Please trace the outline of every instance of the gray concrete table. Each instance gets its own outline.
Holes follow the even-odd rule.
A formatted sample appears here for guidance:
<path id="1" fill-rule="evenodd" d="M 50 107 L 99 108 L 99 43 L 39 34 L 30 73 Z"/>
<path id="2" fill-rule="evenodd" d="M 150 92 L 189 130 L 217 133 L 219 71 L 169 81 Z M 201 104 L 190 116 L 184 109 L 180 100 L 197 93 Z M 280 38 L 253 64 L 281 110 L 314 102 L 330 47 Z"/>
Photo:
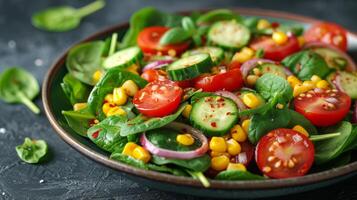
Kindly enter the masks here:
<path id="1" fill-rule="evenodd" d="M 0 101 L 0 199 L 143 199 L 195 199 L 195 197 L 178 195 L 154 190 L 124 178 L 121 173 L 103 166 L 85 157 L 66 144 L 59 138 L 51 127 L 43 113 L 37 117 L 22 105 L 8 105 Z M 85 19 L 79 28 L 73 31 L 62 33 L 49 33 L 37 30 L 31 26 L 30 21 L 31 14 L 35 11 L 57 5 L 72 5 L 78 7 L 90 2 L 86 0 L 79 1 L 61 0 L 38 0 L 34 1 L 26 0 L 0 0 L 0 71 L 11 66 L 22 66 L 33 73 L 41 83 L 47 70 L 56 57 L 73 43 L 105 27 L 127 21 L 132 13 L 142 7 L 151 5 L 167 11 L 178 11 L 187 9 L 233 7 L 235 6 L 265 8 L 280 10 L 311 16 L 339 23 L 353 31 L 357 31 L 357 1 L 351 0 L 340 0 L 294 1 L 278 0 L 274 1 L 244 0 L 206 0 L 182 0 L 178 1 L 160 0 L 123 0 L 119 1 L 109 0 L 105 9 Z M 25 136 L 46 139 L 54 155 L 51 161 L 40 165 L 33 165 L 25 164 L 18 159 L 15 150 L 15 146 L 22 143 Z M 355 177 L 337 185 L 311 192 L 292 196 L 286 199 L 313 199 L 323 196 L 327 199 L 357 199 L 356 187 L 357 181 Z M 34 101 L 42 108 L 41 99 L 39 98 Z"/>

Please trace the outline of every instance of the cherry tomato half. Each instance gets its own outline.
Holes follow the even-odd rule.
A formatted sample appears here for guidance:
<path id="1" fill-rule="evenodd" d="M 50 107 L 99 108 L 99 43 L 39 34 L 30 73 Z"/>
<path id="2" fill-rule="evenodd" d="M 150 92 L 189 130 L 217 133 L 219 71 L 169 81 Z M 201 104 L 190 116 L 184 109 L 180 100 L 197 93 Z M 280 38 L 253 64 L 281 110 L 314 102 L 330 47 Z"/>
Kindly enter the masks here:
<path id="1" fill-rule="evenodd" d="M 259 168 L 263 173 L 269 177 L 274 178 L 286 178 L 293 177 L 302 176 L 308 172 L 313 163 L 314 157 L 314 147 L 311 141 L 307 137 L 296 131 L 289 129 L 280 128 L 272 131 L 267 134 L 261 138 L 256 147 L 256 154 L 255 158 Z"/>
<path id="2" fill-rule="evenodd" d="M 248 166 L 251 161 L 254 157 L 254 147 L 250 142 L 246 141 L 247 142 L 240 143 L 241 148 L 241 152 L 237 155 L 231 158 L 231 162 L 236 163 L 240 163 L 246 166 Z"/>
<path id="3" fill-rule="evenodd" d="M 295 110 L 303 115 L 315 125 L 318 126 L 328 126 L 333 125 L 337 123 L 343 119 L 349 111 L 351 104 L 351 98 L 346 94 L 340 91 L 334 90 L 322 90 L 314 91 L 312 90 L 308 92 L 300 95 L 294 99 L 294 104 Z"/>
<path id="4" fill-rule="evenodd" d="M 165 80 L 161 81 L 155 81 L 148 84 L 147 86 L 136 93 L 133 99 L 133 103 L 138 110 L 143 114 L 150 117 L 160 117 L 168 115 L 174 112 L 178 107 L 180 103 L 182 94 L 183 94 L 183 90 L 175 83 L 169 80 Z"/>
<path id="5" fill-rule="evenodd" d="M 263 49 L 264 51 L 264 58 L 271 59 L 271 60 L 280 61 L 286 57 L 287 56 L 296 52 L 300 50 L 300 46 L 298 41 L 296 37 L 294 36 L 290 36 L 285 44 L 281 45 L 276 44 L 271 37 L 266 36 L 262 36 L 255 39 L 251 42 L 250 47 L 254 49 L 255 50 Z"/>
<path id="6" fill-rule="evenodd" d="M 167 55 L 170 50 L 175 50 L 176 54 L 180 54 L 185 51 L 188 47 L 189 46 L 189 42 L 185 42 L 177 44 L 167 45 L 163 46 L 159 44 L 160 39 L 165 32 L 169 30 L 169 28 L 160 26 L 151 26 L 153 27 L 148 27 L 142 30 L 139 34 L 137 40 L 138 45 L 142 50 L 144 53 L 151 54 L 156 54 L 160 52 L 161 53 L 165 55 Z"/>
<path id="7" fill-rule="evenodd" d="M 329 44 L 334 46 L 342 50 L 342 51 L 346 51 L 347 49 L 347 31 L 342 27 L 336 24 L 332 23 L 322 22 L 323 23 L 319 23 L 315 24 L 305 32 L 304 37 L 305 41 L 308 42 L 321 42 Z"/>
<path id="8" fill-rule="evenodd" d="M 157 70 L 153 69 L 148 69 L 150 70 L 147 70 L 141 74 L 141 77 L 146 80 L 146 81 L 151 82 L 158 80 L 166 80 L 167 78 L 166 76 L 162 74 Z"/>
<path id="9" fill-rule="evenodd" d="M 240 89 L 243 85 L 243 79 L 239 68 L 236 68 L 231 70 L 217 74 L 213 75 L 203 76 L 199 77 L 194 80 L 194 84 L 195 88 L 200 89 L 207 92 L 213 92 L 217 91 L 222 90 L 232 91 Z"/>

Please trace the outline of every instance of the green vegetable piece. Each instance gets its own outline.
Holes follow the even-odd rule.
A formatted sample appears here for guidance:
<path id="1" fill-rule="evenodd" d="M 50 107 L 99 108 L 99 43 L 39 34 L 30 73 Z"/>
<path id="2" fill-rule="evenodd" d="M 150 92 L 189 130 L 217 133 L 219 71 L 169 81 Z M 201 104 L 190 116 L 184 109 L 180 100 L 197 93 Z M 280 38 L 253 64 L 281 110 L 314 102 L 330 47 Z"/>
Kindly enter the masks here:
<path id="1" fill-rule="evenodd" d="M 193 172 L 195 171 L 186 170 L 186 172 L 190 174 L 192 178 L 193 178 L 200 181 L 204 187 L 209 188 L 210 186 L 210 184 L 208 180 L 202 172 Z"/>
<path id="2" fill-rule="evenodd" d="M 197 27 L 196 26 L 192 19 L 189 17 L 186 16 L 182 18 L 182 22 L 181 23 L 183 28 L 187 33 L 191 35 L 196 32 Z"/>
<path id="3" fill-rule="evenodd" d="M 16 146 L 16 151 L 20 159 L 27 163 L 34 164 L 39 163 L 44 158 L 48 151 L 48 147 L 46 142 L 43 140 L 33 140 L 27 137 L 26 137 L 23 144 L 21 145 Z"/>
<path id="4" fill-rule="evenodd" d="M 72 7 L 67 6 L 63 6 L 50 8 L 46 10 L 35 13 L 32 17 L 32 23 L 36 28 L 48 31 L 55 32 L 63 32 L 71 30 L 79 26 L 81 19 L 97 11 L 105 6 L 105 1 L 99 0 L 90 4 L 79 9 L 76 9 Z"/>
<path id="5" fill-rule="evenodd" d="M 303 127 L 309 134 L 310 135 L 316 135 L 318 132 L 315 126 L 307 119 L 304 116 L 297 112 L 289 109 L 290 121 L 287 127 L 288 128 L 292 128 L 296 125 L 299 125 Z"/>
<path id="6" fill-rule="evenodd" d="M 234 170 L 226 170 L 221 172 L 216 175 L 215 179 L 220 180 L 229 180 L 233 181 L 242 180 L 262 180 L 266 179 L 262 176 L 254 174 L 248 171 Z"/>
<path id="7" fill-rule="evenodd" d="M 180 159 L 175 159 L 160 157 L 155 155 L 153 156 L 151 161 L 156 164 L 159 165 L 172 164 L 191 170 L 197 172 L 203 172 L 207 170 L 210 166 L 211 160 L 210 162 L 210 158 L 207 154 L 200 157 L 195 158 L 191 159 L 184 159 L 186 160 Z"/>
<path id="8" fill-rule="evenodd" d="M 70 50 L 66 59 L 66 66 L 70 74 L 82 82 L 90 85 L 94 85 L 95 81 L 93 78 L 93 74 L 98 70 L 102 70 L 101 63 L 102 54 L 104 49 L 104 42 L 100 41 L 95 41 L 93 42 L 89 42 L 80 44 L 74 47 Z"/>
<path id="9" fill-rule="evenodd" d="M 109 56 L 113 55 L 116 50 L 116 49 L 118 45 L 118 35 L 117 33 L 113 33 L 111 39 L 110 46 L 109 50 L 108 55 Z"/>
<path id="10" fill-rule="evenodd" d="M 180 27 L 174 27 L 176 28 L 172 28 L 166 32 L 164 34 L 160 39 L 159 44 L 162 45 L 174 44 L 181 43 L 189 39 L 192 36 L 186 30 Z"/>
<path id="11" fill-rule="evenodd" d="M 77 79 L 69 73 L 64 76 L 63 81 L 61 84 L 62 89 L 65 94 L 72 105 L 76 104 L 77 103 L 86 102 L 89 95 L 90 91 L 89 87 L 85 84 L 84 84 Z"/>
<path id="12" fill-rule="evenodd" d="M 281 24 L 278 28 L 278 30 L 286 33 L 291 33 L 295 35 L 296 36 L 301 36 L 303 34 L 304 28 L 299 24 Z"/>
<path id="13" fill-rule="evenodd" d="M 196 23 L 199 24 L 210 24 L 218 21 L 233 20 L 233 19 L 239 22 L 242 21 L 241 17 L 238 13 L 234 13 L 233 11 L 226 9 L 215 9 L 217 10 L 213 10 L 201 15 L 201 16 L 197 18 Z"/>
<path id="14" fill-rule="evenodd" d="M 341 133 L 329 133 L 327 134 L 313 135 L 309 137 L 310 140 L 314 142 L 319 141 L 321 141 L 337 137 L 341 135 Z"/>
<path id="15" fill-rule="evenodd" d="M 25 70 L 18 67 L 13 67 L 5 70 L 0 76 L 0 99 L 8 103 L 21 103 L 27 106 L 33 113 L 39 114 L 40 110 L 31 100 L 35 98 L 39 93 L 39 85 L 35 77 Z"/>
<path id="16" fill-rule="evenodd" d="M 62 111 L 62 113 L 64 116 L 67 122 L 69 127 L 70 127 L 77 133 L 82 136 L 87 137 L 87 131 L 89 127 L 90 129 L 90 124 L 91 124 L 94 119 L 95 121 L 95 116 L 90 113 L 86 107 L 85 109 L 78 111 Z"/>

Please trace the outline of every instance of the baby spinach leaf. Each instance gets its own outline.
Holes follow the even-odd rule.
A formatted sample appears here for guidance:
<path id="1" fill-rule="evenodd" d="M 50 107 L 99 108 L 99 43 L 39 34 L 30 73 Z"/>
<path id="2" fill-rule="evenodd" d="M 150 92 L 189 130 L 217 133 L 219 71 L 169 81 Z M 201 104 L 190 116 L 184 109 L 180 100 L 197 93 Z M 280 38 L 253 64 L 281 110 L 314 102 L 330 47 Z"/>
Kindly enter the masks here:
<path id="1" fill-rule="evenodd" d="M 157 165 L 150 163 L 147 164 L 147 165 L 150 170 L 166 173 L 172 174 L 178 176 L 187 176 L 187 173 L 183 170 L 177 167 L 168 167 L 164 165 Z"/>
<path id="2" fill-rule="evenodd" d="M 182 27 L 185 31 L 191 35 L 195 32 L 196 32 L 197 27 L 196 26 L 194 22 L 191 18 L 191 17 L 186 16 L 184 17 L 183 17 L 181 22 L 182 26 Z"/>
<path id="3" fill-rule="evenodd" d="M 345 151 L 356 150 L 357 150 L 357 127 L 355 124 L 353 127 L 352 133 L 351 133 L 353 138 L 350 141 Z"/>
<path id="4" fill-rule="evenodd" d="M 37 28 L 48 31 L 57 32 L 63 32 L 68 31 L 75 28 L 79 26 L 81 19 L 97 11 L 105 6 L 105 1 L 99 0 L 90 4 L 79 9 L 75 9 L 75 8 L 67 6 L 63 6 L 50 8 L 46 10 L 35 13 L 32 17 L 32 24 Z"/>
<path id="5" fill-rule="evenodd" d="M 0 99 L 8 103 L 21 103 L 25 105 L 33 112 L 37 114 L 40 113 L 40 110 L 31 100 L 35 98 L 39 93 L 39 85 L 36 79 L 28 72 L 18 67 L 13 67 L 5 70 L 0 76 Z"/>
<path id="6" fill-rule="evenodd" d="M 314 142 L 326 140 L 337 137 L 341 135 L 342 134 L 338 132 L 336 133 L 329 133 L 325 134 L 313 135 L 309 137 L 310 140 Z"/>
<path id="7" fill-rule="evenodd" d="M 69 126 L 70 127 L 77 133 L 82 136 L 87 137 L 87 131 L 89 127 L 90 129 L 90 124 L 94 119 L 95 121 L 95 116 L 90 113 L 87 109 L 82 109 L 84 110 L 76 111 L 62 111 L 62 113 L 64 116 Z"/>
<path id="8" fill-rule="evenodd" d="M 46 142 L 43 140 L 33 140 L 27 137 L 26 137 L 23 144 L 18 146 L 16 146 L 16 151 L 20 159 L 27 163 L 33 164 L 38 163 L 44 158 L 48 151 L 48 147 Z"/>
<path id="9" fill-rule="evenodd" d="M 186 171 L 187 173 L 191 175 L 192 178 L 200 181 L 204 187 L 208 188 L 210 187 L 210 183 L 203 173 L 202 172 L 198 172 L 187 170 Z"/>
<path id="10" fill-rule="evenodd" d="M 300 79 L 305 80 L 310 80 L 310 78 L 314 75 L 316 75 L 322 78 L 325 78 L 331 71 L 327 64 L 326 63 L 323 57 L 322 58 L 319 54 L 312 52 L 314 51 L 303 51 L 296 53 L 285 58 L 282 62 L 283 65 L 289 67 L 292 72 L 297 75 Z"/>
<path id="11" fill-rule="evenodd" d="M 299 24 L 281 24 L 278 28 L 278 30 L 286 33 L 292 33 L 296 36 L 301 36 L 303 34 L 304 28 L 305 27 L 303 27 Z"/>
<path id="12" fill-rule="evenodd" d="M 213 23 L 217 21 L 230 20 L 236 20 L 239 22 L 241 22 L 242 21 L 241 16 L 237 13 L 233 12 L 232 10 L 224 9 L 215 9 L 217 10 L 213 10 L 201 15 L 201 16 L 197 18 L 196 23 L 199 24 L 209 24 Z"/>
<path id="13" fill-rule="evenodd" d="M 303 127 L 309 134 L 310 135 L 316 135 L 318 132 L 315 126 L 307 119 L 304 116 L 297 112 L 289 109 L 290 121 L 287 127 L 288 128 L 292 128 L 296 125 L 299 125 Z"/>
<path id="14" fill-rule="evenodd" d="M 101 70 L 101 59 L 104 48 L 104 42 L 100 41 L 95 41 L 93 42 L 89 42 L 80 44 L 74 47 L 70 50 L 66 59 L 66 66 L 70 74 L 74 76 L 77 79 L 84 83 L 91 85 L 95 84 L 93 77 L 93 75 L 97 70 Z"/>
<path id="15" fill-rule="evenodd" d="M 64 76 L 63 81 L 61 84 L 62 89 L 65 94 L 72 105 L 82 102 L 86 102 L 89 95 L 90 91 L 89 87 L 85 84 L 84 84 L 77 79 L 69 73 Z"/>
<path id="16" fill-rule="evenodd" d="M 160 39 L 159 44 L 162 45 L 174 44 L 181 43 L 187 40 L 191 37 L 191 34 L 190 34 L 184 29 L 180 27 L 174 27 L 176 28 L 172 28 L 166 32 L 165 33 Z"/>
<path id="17" fill-rule="evenodd" d="M 248 171 L 234 170 L 224 170 L 226 171 L 222 171 L 216 175 L 215 179 L 220 180 L 230 180 L 234 181 L 241 180 L 262 180 L 267 179 L 262 176 L 254 174 Z"/>
<path id="18" fill-rule="evenodd" d="M 210 166 L 210 158 L 208 155 L 204 155 L 196 158 L 183 160 L 184 159 L 175 159 L 167 158 L 156 156 L 155 155 L 152 157 L 152 161 L 154 164 L 161 165 L 172 164 L 191 170 L 197 172 L 202 172 L 207 170 Z"/>

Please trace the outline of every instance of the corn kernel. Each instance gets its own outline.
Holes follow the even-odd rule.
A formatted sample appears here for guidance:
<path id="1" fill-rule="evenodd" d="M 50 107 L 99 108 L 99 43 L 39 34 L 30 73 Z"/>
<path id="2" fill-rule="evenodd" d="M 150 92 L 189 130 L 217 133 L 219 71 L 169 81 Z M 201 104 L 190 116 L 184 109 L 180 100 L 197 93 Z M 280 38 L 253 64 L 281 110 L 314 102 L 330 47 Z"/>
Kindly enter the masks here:
<path id="1" fill-rule="evenodd" d="M 127 95 L 129 96 L 133 96 L 138 92 L 139 88 L 135 82 L 131 80 L 128 80 L 124 82 L 122 86 L 122 87 Z"/>
<path id="2" fill-rule="evenodd" d="M 77 103 L 73 105 L 73 109 L 74 111 L 78 111 L 84 109 L 86 106 L 87 108 L 87 103 Z"/>
<path id="3" fill-rule="evenodd" d="M 274 32 L 272 36 L 272 38 L 276 44 L 281 45 L 285 44 L 288 40 L 288 39 L 287 35 L 283 32 L 279 31 L 275 32 Z"/>
<path id="4" fill-rule="evenodd" d="M 241 151 L 241 147 L 239 143 L 235 140 L 234 139 L 230 139 L 226 142 L 227 144 L 227 150 L 229 154 L 233 156 L 238 155 Z"/>
<path id="5" fill-rule="evenodd" d="M 309 137 L 309 134 L 306 129 L 299 125 L 297 125 L 292 128 L 292 129 L 308 137 Z"/>
<path id="6" fill-rule="evenodd" d="M 319 82 L 320 80 L 321 82 L 321 78 L 319 76 L 315 75 L 313 75 L 310 80 L 315 84 Z"/>
<path id="7" fill-rule="evenodd" d="M 247 134 L 239 124 L 238 124 L 234 126 L 233 126 L 231 130 L 230 129 L 231 136 L 233 139 L 239 142 L 243 142 L 247 140 Z"/>
<path id="8" fill-rule="evenodd" d="M 114 107 L 110 109 L 109 110 L 106 114 L 107 117 L 115 115 L 126 115 L 125 109 L 124 111 L 122 108 L 118 107 Z"/>
<path id="9" fill-rule="evenodd" d="M 229 163 L 229 158 L 226 156 L 222 155 L 222 156 L 213 157 L 211 160 L 211 168 L 218 171 L 222 171 L 226 169 Z"/>
<path id="10" fill-rule="evenodd" d="M 227 170 L 234 170 L 247 171 L 246 167 L 242 164 L 240 163 L 229 163 L 227 167 Z"/>
<path id="11" fill-rule="evenodd" d="M 251 58 L 255 55 L 255 51 L 252 49 L 248 47 L 244 47 L 240 52 L 247 55 Z"/>
<path id="12" fill-rule="evenodd" d="M 227 150 L 227 145 L 225 139 L 222 137 L 212 137 L 210 142 L 209 146 L 212 151 L 221 152 L 223 153 L 224 152 Z"/>
<path id="13" fill-rule="evenodd" d="M 113 94 L 107 94 L 104 99 L 105 101 L 109 103 L 113 103 Z"/>
<path id="14" fill-rule="evenodd" d="M 178 134 L 176 138 L 176 141 L 181 144 L 187 146 L 192 145 L 195 141 L 195 140 L 192 136 L 191 134 Z"/>
<path id="15" fill-rule="evenodd" d="M 261 74 L 262 76 L 262 73 L 260 69 L 258 68 L 253 68 L 253 71 L 254 75 L 260 76 Z"/>
<path id="16" fill-rule="evenodd" d="M 250 58 L 251 60 L 251 56 L 250 56 L 247 54 L 240 52 L 238 52 L 234 55 L 233 60 L 239 62 L 239 63 L 243 63 L 249 60 Z"/>
<path id="17" fill-rule="evenodd" d="M 243 95 L 243 99 L 242 99 L 244 104 L 250 108 L 254 108 L 258 107 L 261 103 L 259 99 L 255 94 L 250 92 L 251 93 L 247 93 Z"/>
<path id="18" fill-rule="evenodd" d="M 248 133 L 249 128 L 251 120 L 249 119 L 247 119 L 242 122 L 242 127 L 246 134 L 247 133 Z"/>
<path id="19" fill-rule="evenodd" d="M 296 77 L 296 76 L 290 75 L 292 76 L 288 76 L 287 80 L 293 89 L 296 85 L 301 84 L 303 83 Z"/>
<path id="20" fill-rule="evenodd" d="M 128 97 L 125 91 L 122 87 L 118 88 L 114 88 L 113 93 L 113 101 L 115 104 L 121 106 L 119 105 L 124 105 L 127 101 Z"/>
<path id="21" fill-rule="evenodd" d="M 128 67 L 127 68 L 126 70 L 133 73 L 137 75 L 139 75 L 138 71 L 139 67 L 138 65 L 134 64 Z"/>
<path id="22" fill-rule="evenodd" d="M 254 86 L 259 77 L 255 75 L 248 75 L 246 79 L 247 79 L 247 84 L 250 86 Z"/>
<path id="23" fill-rule="evenodd" d="M 284 105 L 280 103 L 279 102 L 276 106 L 277 109 L 283 109 L 284 107 Z"/>
<path id="24" fill-rule="evenodd" d="M 103 74 L 100 70 L 98 70 L 94 72 L 92 76 L 93 82 L 95 83 L 99 82 Z"/>
<path id="25" fill-rule="evenodd" d="M 316 87 L 319 88 L 324 89 L 328 89 L 329 88 L 329 84 L 326 80 L 322 80 L 318 82 L 317 81 Z"/>
<path id="26" fill-rule="evenodd" d="M 135 143 L 133 142 L 128 142 L 124 147 L 122 154 L 129 156 L 132 156 L 133 150 L 137 147 L 139 146 Z"/>
<path id="27" fill-rule="evenodd" d="M 266 29 L 271 27 L 271 25 L 269 21 L 265 19 L 260 19 L 257 24 L 257 29 L 259 30 Z"/>
<path id="28" fill-rule="evenodd" d="M 102 110 L 105 115 L 107 115 L 107 114 L 111 108 L 115 107 L 117 106 L 113 103 L 104 103 L 102 107 Z"/>
<path id="29" fill-rule="evenodd" d="M 133 157 L 136 159 L 143 161 L 145 163 L 149 162 L 151 158 L 151 156 L 149 152 L 144 148 L 140 146 L 138 146 L 133 150 L 132 154 L 132 158 Z"/>
<path id="30" fill-rule="evenodd" d="M 306 92 L 312 89 L 309 87 L 304 86 L 300 84 L 299 84 L 295 86 L 293 90 L 293 96 L 295 97 L 301 94 L 302 93 Z"/>
<path id="31" fill-rule="evenodd" d="M 301 47 L 305 44 L 305 40 L 303 36 L 300 36 L 296 39 L 298 39 L 299 46 Z"/>
<path id="32" fill-rule="evenodd" d="M 229 158 L 232 156 L 228 153 L 226 152 L 221 153 L 223 152 L 210 151 L 210 156 L 213 157 L 223 156 L 221 155 L 226 156 Z"/>
<path id="33" fill-rule="evenodd" d="M 176 50 L 172 49 L 168 50 L 168 55 L 172 57 L 175 57 L 177 54 Z"/>
<path id="34" fill-rule="evenodd" d="M 182 113 L 182 114 L 185 118 L 189 118 L 190 116 L 191 111 L 192 109 L 192 105 L 188 104 L 189 105 L 186 105 Z"/>
<path id="35" fill-rule="evenodd" d="M 315 88 L 315 83 L 312 81 L 304 81 L 302 85 L 310 89 L 310 90 L 314 88 Z"/>

